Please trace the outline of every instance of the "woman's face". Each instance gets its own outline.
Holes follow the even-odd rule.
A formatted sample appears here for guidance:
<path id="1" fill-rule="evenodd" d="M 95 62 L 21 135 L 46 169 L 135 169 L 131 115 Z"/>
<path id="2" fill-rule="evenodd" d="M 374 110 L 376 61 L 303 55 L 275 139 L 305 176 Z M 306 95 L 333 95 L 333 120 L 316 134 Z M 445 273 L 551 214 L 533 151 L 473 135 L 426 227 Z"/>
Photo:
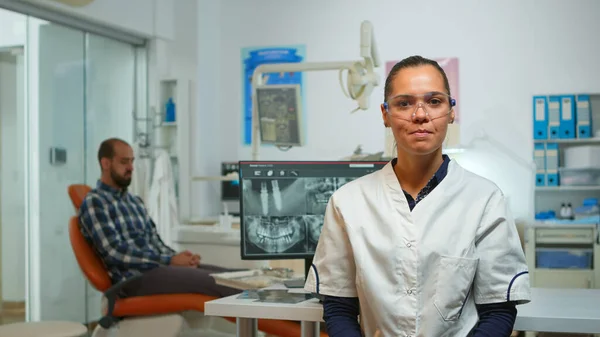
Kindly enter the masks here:
<path id="1" fill-rule="evenodd" d="M 435 152 L 441 148 L 446 136 L 448 124 L 454 120 L 454 113 L 449 102 L 449 97 L 443 95 L 447 93 L 445 88 L 443 76 L 436 68 L 430 65 L 406 68 L 397 72 L 392 82 L 391 95 L 387 97 L 388 105 L 387 111 L 383 103 L 381 107 L 382 115 L 385 125 L 391 128 L 398 147 L 398 151 L 413 155 L 426 155 Z"/>

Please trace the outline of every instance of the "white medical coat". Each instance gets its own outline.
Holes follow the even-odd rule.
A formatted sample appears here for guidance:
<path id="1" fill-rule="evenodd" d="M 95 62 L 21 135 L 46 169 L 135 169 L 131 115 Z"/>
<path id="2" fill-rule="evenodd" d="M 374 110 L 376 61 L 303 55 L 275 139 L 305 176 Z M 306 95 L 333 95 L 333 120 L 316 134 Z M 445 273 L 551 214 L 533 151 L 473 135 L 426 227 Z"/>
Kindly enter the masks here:
<path id="1" fill-rule="evenodd" d="M 157 231 L 163 242 L 167 245 L 172 245 L 171 234 L 171 229 L 179 224 L 178 220 L 179 218 L 177 200 L 175 192 L 175 184 L 170 155 L 167 151 L 160 149 L 156 151 L 156 155 L 153 179 L 148 198 L 148 212 L 157 227 Z"/>
<path id="2" fill-rule="evenodd" d="M 355 180 L 343 186 L 332 195 L 327 207 L 322 231 L 305 287 L 307 291 L 325 295 L 343 297 L 358 297 L 360 301 L 360 321 L 365 336 L 374 336 L 379 329 L 381 336 L 420 336 L 424 337 L 467 336 L 478 320 L 475 304 L 483 304 L 509 301 L 530 302 L 530 293 L 528 269 L 515 224 L 509 213 L 503 194 L 495 184 L 462 168 L 456 161 L 450 161 L 446 176 L 435 189 L 415 206 L 412 212 L 390 162 L 380 170 Z"/>
<path id="3" fill-rule="evenodd" d="M 149 199 L 151 180 L 151 159 L 140 156 L 134 161 L 134 174 L 133 172 L 131 183 L 128 189 L 130 193 L 138 196 L 142 199 L 145 204 L 149 204 Z M 135 145 L 134 153 L 138 154 L 141 152 L 139 146 Z"/>

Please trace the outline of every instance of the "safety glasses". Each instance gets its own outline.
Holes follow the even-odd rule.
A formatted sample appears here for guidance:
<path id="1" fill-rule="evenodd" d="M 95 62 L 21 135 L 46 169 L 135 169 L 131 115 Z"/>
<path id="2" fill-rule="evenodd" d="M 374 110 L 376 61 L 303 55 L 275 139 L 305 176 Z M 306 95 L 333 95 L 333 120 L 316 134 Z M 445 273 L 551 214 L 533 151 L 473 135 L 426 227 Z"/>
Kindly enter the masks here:
<path id="1" fill-rule="evenodd" d="M 415 118 L 420 107 L 424 111 L 425 115 L 431 119 L 440 118 L 447 115 L 452 111 L 452 107 L 456 106 L 456 100 L 444 93 L 438 92 L 431 92 L 419 95 L 398 95 L 391 98 L 382 104 L 389 115 L 393 117 L 411 121 Z"/>

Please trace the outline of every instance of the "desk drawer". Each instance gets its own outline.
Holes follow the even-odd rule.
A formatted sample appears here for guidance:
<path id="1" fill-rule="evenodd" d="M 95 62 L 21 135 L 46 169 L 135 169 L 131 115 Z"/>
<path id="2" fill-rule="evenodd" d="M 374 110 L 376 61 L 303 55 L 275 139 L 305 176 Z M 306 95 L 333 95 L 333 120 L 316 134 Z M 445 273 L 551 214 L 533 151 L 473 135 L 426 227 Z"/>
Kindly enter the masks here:
<path id="1" fill-rule="evenodd" d="M 594 230 L 591 228 L 566 228 L 539 228 L 535 230 L 535 243 L 568 243 L 587 244 L 594 243 Z"/>
<path id="2" fill-rule="evenodd" d="M 592 269 L 593 249 L 556 249 L 538 248 L 536 251 L 536 260 L 537 268 L 547 268 L 554 269 L 552 268 L 563 269 Z"/>

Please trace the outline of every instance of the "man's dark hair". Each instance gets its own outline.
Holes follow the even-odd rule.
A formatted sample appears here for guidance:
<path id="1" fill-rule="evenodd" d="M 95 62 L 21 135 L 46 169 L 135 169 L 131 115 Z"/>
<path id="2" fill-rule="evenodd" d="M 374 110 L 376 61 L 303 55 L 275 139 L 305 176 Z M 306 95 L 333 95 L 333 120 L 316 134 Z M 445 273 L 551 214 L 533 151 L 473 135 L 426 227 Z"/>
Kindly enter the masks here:
<path id="1" fill-rule="evenodd" d="M 104 140 L 101 144 L 98 151 L 98 160 L 101 166 L 101 162 L 102 158 L 106 158 L 111 159 L 114 157 L 115 153 L 114 148 L 115 144 L 120 143 L 127 145 L 129 145 L 127 142 L 121 139 L 117 138 L 111 138 Z"/>
<path id="2" fill-rule="evenodd" d="M 395 77 L 399 71 L 406 68 L 410 68 L 428 65 L 435 67 L 441 74 L 443 78 L 446 91 L 448 95 L 451 95 L 449 83 L 447 76 L 445 72 L 442 68 L 436 61 L 429 59 L 417 55 L 408 57 L 395 64 L 389 73 L 386 79 L 384 90 L 384 103 L 392 93 L 392 83 Z"/>

